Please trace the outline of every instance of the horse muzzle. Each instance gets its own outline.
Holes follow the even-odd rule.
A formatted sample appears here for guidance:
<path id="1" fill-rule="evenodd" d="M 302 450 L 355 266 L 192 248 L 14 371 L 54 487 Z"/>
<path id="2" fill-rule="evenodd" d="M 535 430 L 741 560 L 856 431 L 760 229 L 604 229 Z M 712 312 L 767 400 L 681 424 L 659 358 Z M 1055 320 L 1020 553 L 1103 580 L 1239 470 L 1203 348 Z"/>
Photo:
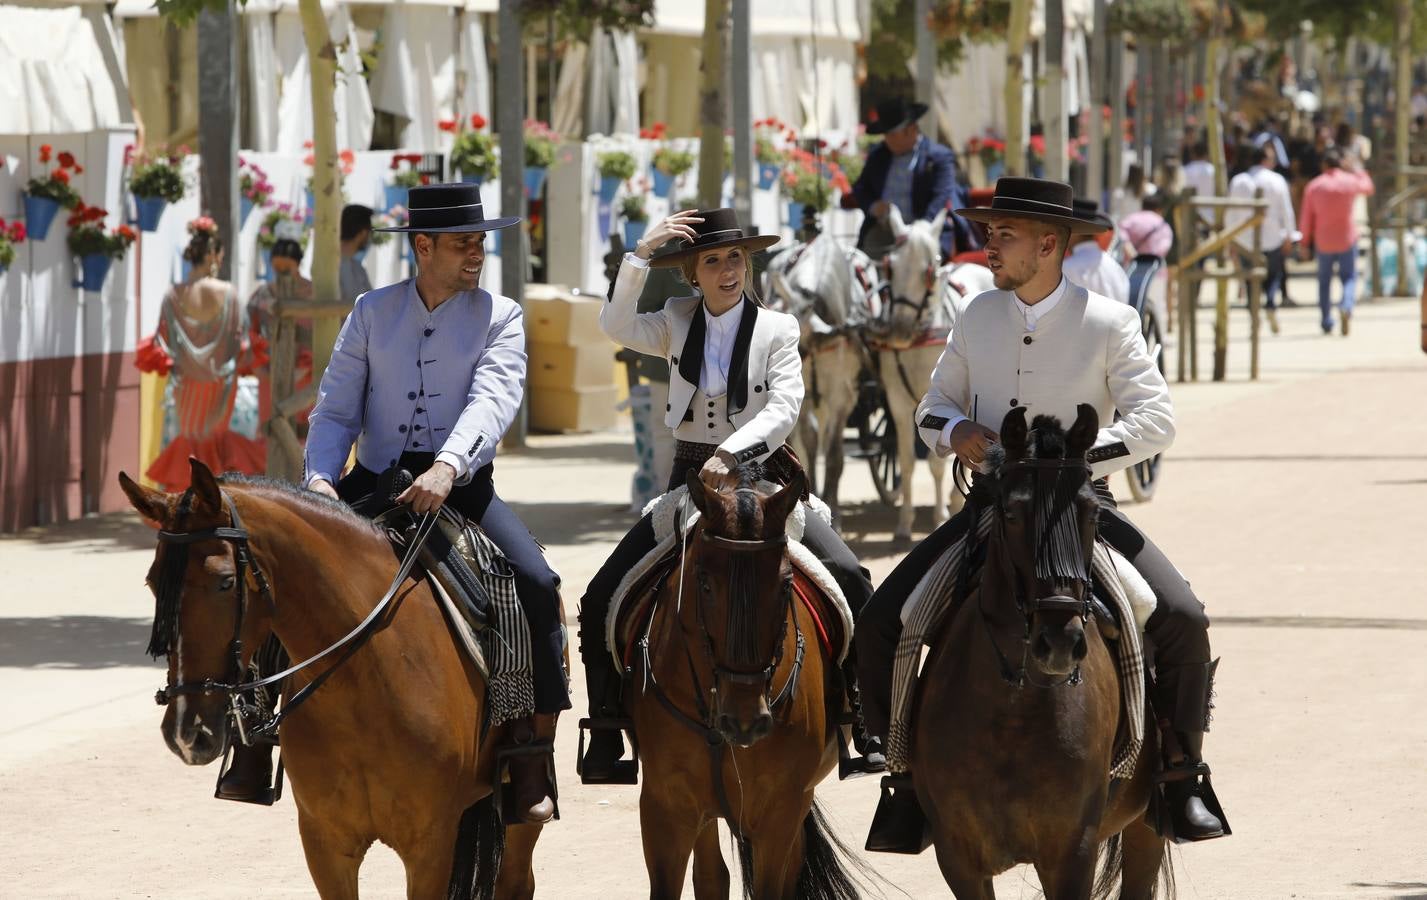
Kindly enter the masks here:
<path id="1" fill-rule="evenodd" d="M 1071 675 L 1088 654 L 1088 645 L 1083 621 L 1076 615 L 1062 621 L 1058 615 L 1048 622 L 1045 617 L 1037 616 L 1032 628 L 1031 655 L 1040 670 L 1047 675 L 1060 676 Z"/>
<path id="2" fill-rule="evenodd" d="M 220 697 L 209 700 L 178 694 L 167 707 L 161 726 L 163 737 L 169 749 L 187 765 L 203 766 L 220 757 L 226 748 L 228 724 L 227 712 Z"/>
<path id="3" fill-rule="evenodd" d="M 719 692 L 715 706 L 714 715 L 715 728 L 730 743 L 743 748 L 751 746 L 771 732 L 774 722 L 765 690 L 726 689 Z"/>

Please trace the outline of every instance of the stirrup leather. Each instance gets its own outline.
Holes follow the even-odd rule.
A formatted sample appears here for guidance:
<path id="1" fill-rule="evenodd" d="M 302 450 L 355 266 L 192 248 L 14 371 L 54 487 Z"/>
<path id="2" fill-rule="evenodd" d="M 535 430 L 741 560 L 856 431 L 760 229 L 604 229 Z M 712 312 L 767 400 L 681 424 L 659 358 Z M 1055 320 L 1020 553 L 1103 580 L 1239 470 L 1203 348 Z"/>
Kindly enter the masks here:
<path id="1" fill-rule="evenodd" d="M 638 743 L 632 719 L 613 717 L 591 717 L 580 719 L 578 723 L 577 772 L 583 784 L 618 784 L 631 785 L 638 784 L 639 762 Z M 630 746 L 630 758 L 614 761 L 608 776 L 591 776 L 585 772 L 586 731 L 593 733 L 600 731 L 618 731 L 623 732 Z"/>

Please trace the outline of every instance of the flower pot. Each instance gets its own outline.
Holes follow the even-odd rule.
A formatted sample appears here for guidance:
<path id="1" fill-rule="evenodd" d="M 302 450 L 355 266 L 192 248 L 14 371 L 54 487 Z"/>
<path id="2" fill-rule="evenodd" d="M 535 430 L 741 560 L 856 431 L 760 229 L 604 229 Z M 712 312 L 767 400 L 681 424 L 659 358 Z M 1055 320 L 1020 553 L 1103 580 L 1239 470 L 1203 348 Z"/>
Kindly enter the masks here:
<path id="1" fill-rule="evenodd" d="M 646 232 L 648 225 L 647 221 L 630 221 L 626 220 L 623 226 L 624 241 L 626 248 L 633 248 Z"/>
<path id="2" fill-rule="evenodd" d="M 181 260 L 181 276 L 179 282 L 182 283 L 186 283 L 189 279 L 192 272 L 192 263 L 186 259 Z"/>
<path id="3" fill-rule="evenodd" d="M 81 257 L 80 279 L 72 284 L 76 287 L 80 287 L 84 290 L 97 292 L 102 290 L 109 270 L 113 261 L 108 254 L 87 254 Z"/>
<path id="4" fill-rule="evenodd" d="M 667 174 L 656 168 L 652 170 L 654 191 L 656 196 L 666 197 L 671 196 L 675 180 L 674 176 Z"/>
<path id="5" fill-rule="evenodd" d="M 524 171 L 524 185 L 527 198 L 533 200 L 538 199 L 543 189 L 548 171 L 546 167 L 536 166 L 525 166 Z"/>
<path id="6" fill-rule="evenodd" d="M 390 210 L 397 206 L 407 207 L 408 201 L 408 189 L 398 185 L 384 185 L 384 201 L 385 211 L 390 212 Z"/>
<path id="7" fill-rule="evenodd" d="M 7 270 L 8 266 L 4 264 L 0 264 L 0 277 L 3 277 Z"/>
<path id="8" fill-rule="evenodd" d="M 770 189 L 776 184 L 780 168 L 776 165 L 767 163 L 760 163 L 758 166 L 758 187 L 765 190 Z"/>
<path id="9" fill-rule="evenodd" d="M 478 175 L 466 175 L 465 173 L 461 173 L 460 181 L 467 184 L 471 184 L 479 186 L 483 185 L 485 179 L 484 176 Z"/>
<path id="10" fill-rule="evenodd" d="M 244 225 L 255 207 L 254 202 L 245 196 L 240 196 L 240 229 Z"/>
<path id="11" fill-rule="evenodd" d="M 49 198 L 32 196 L 25 194 L 23 201 L 27 230 L 31 240 L 44 240 L 60 208 L 57 202 Z"/>
<path id="12" fill-rule="evenodd" d="M 612 202 L 618 190 L 622 180 L 615 176 L 601 176 L 598 188 L 599 199 L 602 204 L 607 204 Z"/>
<path id="13" fill-rule="evenodd" d="M 261 266 L 259 277 L 265 280 L 272 280 L 273 273 L 272 260 L 272 248 L 262 249 L 260 258 Z"/>
<path id="14" fill-rule="evenodd" d="M 168 204 L 167 200 L 161 197 L 143 197 L 136 195 L 134 197 L 137 221 L 141 231 L 151 233 L 156 232 L 163 214 Z"/>
<path id="15" fill-rule="evenodd" d="M 788 222 L 795 234 L 801 229 L 804 215 L 804 204 L 790 201 L 787 205 L 788 217 Z"/>
<path id="16" fill-rule="evenodd" d="M 305 206 L 304 211 L 305 222 L 309 224 L 313 222 L 315 214 L 315 199 L 312 189 L 305 190 Z"/>
<path id="17" fill-rule="evenodd" d="M 986 175 L 989 186 L 994 186 L 995 181 L 1000 178 L 1004 170 L 1004 160 L 999 160 L 986 166 Z"/>

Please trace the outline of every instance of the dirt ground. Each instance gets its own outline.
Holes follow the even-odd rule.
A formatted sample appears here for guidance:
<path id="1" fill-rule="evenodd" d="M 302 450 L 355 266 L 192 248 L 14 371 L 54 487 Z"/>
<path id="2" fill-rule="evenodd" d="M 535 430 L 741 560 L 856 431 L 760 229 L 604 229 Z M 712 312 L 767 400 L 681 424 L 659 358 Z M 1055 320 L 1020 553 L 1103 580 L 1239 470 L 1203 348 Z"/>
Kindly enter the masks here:
<path id="1" fill-rule="evenodd" d="M 1214 652 L 1222 657 L 1216 718 L 1206 749 L 1235 832 L 1231 838 L 1175 850 L 1181 898 L 1427 898 L 1427 859 L 1421 840 L 1427 794 L 1421 759 L 1427 735 L 1423 592 L 1427 567 L 1421 548 L 1427 487 L 1427 360 L 1419 353 L 1416 303 L 1380 302 L 1360 307 L 1352 338 L 1319 335 L 1310 281 L 1297 278 L 1292 290 L 1305 307 L 1283 312 L 1284 334 L 1265 337 L 1262 380 L 1248 382 L 1244 317 L 1236 314 L 1229 382 L 1173 386 L 1179 433 L 1154 502 L 1129 511 L 1193 582 L 1212 612 Z M 130 516 L 111 516 L 0 539 L 0 898 L 312 896 L 289 797 L 271 810 L 211 800 L 214 769 L 187 769 L 162 745 L 152 695 L 164 676 L 143 654 L 153 603 L 142 582 L 153 551 L 153 535 Z M 627 511 L 628 435 L 537 438 L 528 453 L 501 457 L 496 484 L 543 541 L 565 580 L 569 605 L 632 520 Z M 581 787 L 575 774 L 573 716 L 562 730 L 558 758 L 563 820 L 546 830 L 536 856 L 539 894 L 559 898 L 625 898 L 645 895 L 635 787 Z M 865 468 L 849 466 L 845 534 L 880 579 L 897 560 L 889 542 L 895 514 L 876 503 Z M 862 855 L 883 880 L 869 887 L 869 896 L 947 897 L 931 852 L 916 858 Z M 860 848 L 875 804 L 876 779 L 826 783 L 818 792 L 842 838 Z M 361 883 L 367 897 L 401 897 L 404 878 L 395 854 L 378 845 L 368 856 Z M 1037 897 L 1034 874 L 1018 868 L 996 880 L 999 897 Z M 917 475 L 923 505 L 931 486 L 924 468 Z M 583 684 L 576 679 L 576 710 L 584 708 Z M 922 533 L 932 525 L 924 507 L 917 522 Z"/>

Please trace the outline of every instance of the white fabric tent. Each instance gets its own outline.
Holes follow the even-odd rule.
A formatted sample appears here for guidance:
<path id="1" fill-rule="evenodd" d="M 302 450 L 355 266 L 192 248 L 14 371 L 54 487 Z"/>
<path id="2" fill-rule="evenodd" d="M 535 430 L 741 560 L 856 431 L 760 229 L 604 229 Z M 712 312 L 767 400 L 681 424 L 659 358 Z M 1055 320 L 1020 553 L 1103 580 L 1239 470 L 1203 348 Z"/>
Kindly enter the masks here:
<path id="1" fill-rule="evenodd" d="M 133 125 L 133 117 L 120 54 L 113 28 L 101 4 L 41 8 L 21 5 L 0 5 L 0 126 L 0 134 L 71 133 L 97 131 Z"/>

